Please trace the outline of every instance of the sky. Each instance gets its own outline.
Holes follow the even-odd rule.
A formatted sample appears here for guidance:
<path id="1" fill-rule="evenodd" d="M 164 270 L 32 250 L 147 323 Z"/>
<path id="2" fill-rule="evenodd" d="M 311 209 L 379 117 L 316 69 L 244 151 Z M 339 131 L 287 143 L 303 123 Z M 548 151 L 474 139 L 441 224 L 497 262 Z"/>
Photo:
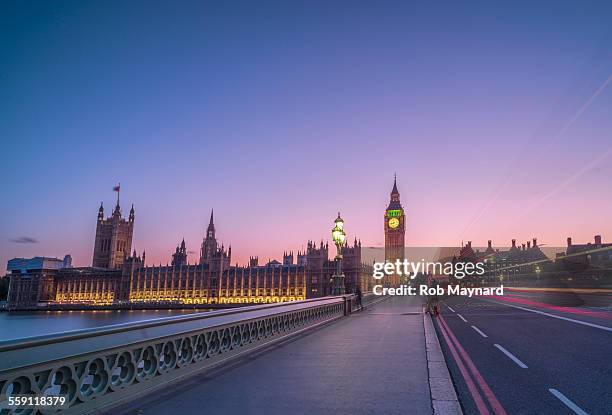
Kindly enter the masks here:
<path id="1" fill-rule="evenodd" d="M 166 263 L 183 237 L 194 263 L 213 207 L 218 240 L 233 247 L 233 262 L 245 263 L 251 254 L 266 260 L 303 247 L 310 240 L 329 240 L 336 213 L 341 212 L 349 238 L 359 237 L 366 246 L 383 246 L 383 216 L 395 174 L 407 217 L 407 246 L 456 246 L 468 240 L 481 247 L 490 238 L 495 246 L 508 246 L 512 238 L 562 246 L 569 235 L 576 242 L 588 242 L 597 234 L 612 241 L 612 24 L 612 2 L 559 2 L 362 2 L 46 1 L 3 1 L 0 6 L 0 158 L 5 198 L 0 215 L 0 263 L 14 257 L 72 255 L 75 265 L 91 265 L 97 210 L 102 200 L 109 214 L 116 200 L 112 187 L 120 182 L 124 215 L 134 203 L 136 214 L 133 248 L 147 251 L 147 263 Z"/>

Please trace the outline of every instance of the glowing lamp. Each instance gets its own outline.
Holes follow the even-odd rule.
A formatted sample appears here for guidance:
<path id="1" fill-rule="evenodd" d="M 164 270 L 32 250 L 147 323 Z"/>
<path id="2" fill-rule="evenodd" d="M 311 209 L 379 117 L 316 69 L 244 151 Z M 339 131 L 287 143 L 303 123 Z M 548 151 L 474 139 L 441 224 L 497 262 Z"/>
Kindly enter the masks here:
<path id="1" fill-rule="evenodd" d="M 338 216 L 335 221 L 335 225 L 333 229 L 332 230 L 332 238 L 336 246 L 341 246 L 343 245 L 346 238 L 346 234 L 344 230 L 343 231 L 344 222 L 342 218 L 340 217 L 340 213 L 338 213 Z"/>
<path id="2" fill-rule="evenodd" d="M 341 265 L 342 257 L 342 250 L 346 237 L 345 231 L 343 229 L 344 223 L 338 211 L 338 216 L 335 221 L 335 225 L 332 231 L 332 238 L 336 246 L 337 250 L 336 262 L 337 266 L 336 273 L 332 277 L 331 295 L 342 295 L 345 293 L 344 276 L 342 273 Z"/>

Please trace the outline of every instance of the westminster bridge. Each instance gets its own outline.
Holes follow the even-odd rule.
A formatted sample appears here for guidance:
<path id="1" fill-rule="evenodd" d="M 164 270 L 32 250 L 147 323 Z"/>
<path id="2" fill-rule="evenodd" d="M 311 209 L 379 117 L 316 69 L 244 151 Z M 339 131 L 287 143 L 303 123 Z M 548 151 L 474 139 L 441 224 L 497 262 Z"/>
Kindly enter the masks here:
<path id="1" fill-rule="evenodd" d="M 12 412 L 7 406 L 7 396 L 66 396 L 66 401 L 58 413 L 90 414 L 97 413 L 200 413 L 201 407 L 215 413 L 320 413 L 334 410 L 341 413 L 372 413 L 385 406 L 389 413 L 405 413 L 405 407 L 424 414 L 433 412 L 425 344 L 425 329 L 432 322 L 423 318 L 421 301 L 415 297 L 411 301 L 366 295 L 363 300 L 364 311 L 353 296 L 346 295 L 287 303 L 254 306 L 136 322 L 0 343 L 0 407 L 3 414 Z M 13 413 L 50 413 L 54 410 L 37 408 Z M 439 405 L 458 404 L 448 378 L 452 402 L 438 401 Z M 432 358 L 443 361 L 439 346 Z"/>
<path id="2" fill-rule="evenodd" d="M 452 296 L 440 302 L 440 316 L 434 319 L 422 312 L 423 300 L 416 296 L 365 296 L 363 310 L 350 295 L 275 304 L 270 304 L 155 319 L 30 338 L 0 342 L 0 414 L 193 414 L 209 413 L 294 414 L 509 414 L 612 414 L 609 383 L 612 372 L 608 351 L 612 334 L 612 289 L 510 288 L 503 296 L 487 297 Z M 65 397 L 63 407 L 9 407 L 9 400 L 18 397 Z"/>

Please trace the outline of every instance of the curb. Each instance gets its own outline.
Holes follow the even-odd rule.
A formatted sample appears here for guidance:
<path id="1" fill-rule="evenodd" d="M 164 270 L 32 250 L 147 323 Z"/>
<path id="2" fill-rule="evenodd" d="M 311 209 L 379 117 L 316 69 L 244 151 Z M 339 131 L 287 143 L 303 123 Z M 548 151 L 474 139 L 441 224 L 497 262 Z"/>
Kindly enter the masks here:
<path id="1" fill-rule="evenodd" d="M 434 415 L 462 415 L 463 413 L 457 397 L 455 389 L 449 373 L 431 317 L 428 313 L 424 313 L 423 318 L 425 337 L 428 372 L 431 401 Z"/>

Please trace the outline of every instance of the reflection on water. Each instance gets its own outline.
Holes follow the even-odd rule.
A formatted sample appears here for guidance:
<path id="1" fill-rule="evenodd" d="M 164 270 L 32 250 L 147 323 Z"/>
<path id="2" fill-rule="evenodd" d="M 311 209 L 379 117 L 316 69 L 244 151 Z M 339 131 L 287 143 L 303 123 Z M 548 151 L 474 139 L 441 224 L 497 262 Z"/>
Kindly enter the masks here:
<path id="1" fill-rule="evenodd" d="M 201 310 L 122 310 L 100 311 L 63 311 L 19 312 L 0 312 L 0 341 L 37 336 L 48 334 L 110 325 L 186 314 L 207 311 Z"/>

